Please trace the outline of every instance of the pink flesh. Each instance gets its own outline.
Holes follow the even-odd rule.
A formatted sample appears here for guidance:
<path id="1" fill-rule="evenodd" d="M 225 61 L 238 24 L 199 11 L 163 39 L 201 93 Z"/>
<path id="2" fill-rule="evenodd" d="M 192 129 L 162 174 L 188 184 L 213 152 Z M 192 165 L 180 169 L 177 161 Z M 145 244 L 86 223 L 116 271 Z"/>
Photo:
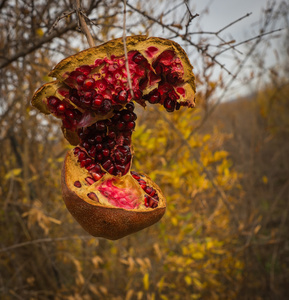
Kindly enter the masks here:
<path id="1" fill-rule="evenodd" d="M 116 181 L 113 179 L 109 179 L 101 184 L 98 188 L 101 194 L 105 196 L 111 204 L 117 207 L 119 207 L 127 209 L 133 209 L 139 206 L 139 196 L 135 193 L 133 189 L 124 188 L 120 188 L 113 185 L 113 181 Z"/>

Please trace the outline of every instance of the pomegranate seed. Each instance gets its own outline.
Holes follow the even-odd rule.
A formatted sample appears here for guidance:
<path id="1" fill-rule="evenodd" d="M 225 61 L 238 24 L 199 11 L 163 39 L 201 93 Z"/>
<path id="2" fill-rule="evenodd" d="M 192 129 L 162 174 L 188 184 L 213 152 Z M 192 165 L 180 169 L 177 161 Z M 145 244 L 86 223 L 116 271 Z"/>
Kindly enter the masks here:
<path id="1" fill-rule="evenodd" d="M 125 137 L 123 140 L 123 145 L 130 145 L 131 143 L 131 138 L 129 137 Z"/>
<path id="2" fill-rule="evenodd" d="M 128 94 L 126 90 L 123 90 L 119 92 L 117 98 L 118 102 L 123 103 L 125 103 L 127 101 L 128 95 Z"/>
<path id="3" fill-rule="evenodd" d="M 75 181 L 74 184 L 74 186 L 80 188 L 82 186 L 80 182 L 79 181 Z"/>
<path id="4" fill-rule="evenodd" d="M 103 139 L 101 135 L 96 135 L 95 138 L 96 143 L 97 142 L 101 142 Z"/>
<path id="5" fill-rule="evenodd" d="M 152 197 L 156 194 L 156 190 L 152 188 L 152 190 L 150 194 L 151 197 L 152 195 Z"/>
<path id="6" fill-rule="evenodd" d="M 131 112 L 133 112 L 135 107 L 134 103 L 132 102 L 130 102 L 126 105 L 126 109 Z"/>
<path id="7" fill-rule="evenodd" d="M 112 118 L 111 119 L 112 121 L 116 121 L 120 119 L 121 115 L 121 113 L 120 112 L 116 112 Z"/>
<path id="8" fill-rule="evenodd" d="M 124 155 L 119 151 L 117 150 L 115 153 L 115 160 L 121 163 L 124 159 Z"/>
<path id="9" fill-rule="evenodd" d="M 152 208 L 154 208 L 158 206 L 158 202 L 153 199 L 154 198 L 149 198 L 149 206 Z"/>
<path id="10" fill-rule="evenodd" d="M 64 110 L 66 109 L 64 104 L 59 104 L 57 107 L 57 111 L 62 112 L 66 111 Z"/>
<path id="11" fill-rule="evenodd" d="M 55 106 L 61 101 L 57 98 L 52 96 L 53 97 L 49 97 L 48 102 L 50 106 Z"/>
<path id="12" fill-rule="evenodd" d="M 86 156 L 85 152 L 81 151 L 82 152 L 79 152 L 78 156 L 78 160 L 81 161 L 85 159 L 86 157 Z"/>
<path id="13" fill-rule="evenodd" d="M 129 148 L 128 146 L 118 146 L 117 148 L 121 153 L 126 154 L 128 153 L 130 149 Z"/>
<path id="14" fill-rule="evenodd" d="M 81 151 L 79 147 L 75 147 L 77 148 L 74 148 L 74 153 L 75 155 L 79 153 L 79 151 Z"/>
<path id="15" fill-rule="evenodd" d="M 93 177 L 96 181 L 100 180 L 103 176 L 103 174 L 95 172 L 91 173 Z"/>
<path id="16" fill-rule="evenodd" d="M 103 99 L 103 96 L 99 94 L 98 93 L 92 101 L 92 106 L 93 108 L 97 108 L 101 107 Z"/>
<path id="17" fill-rule="evenodd" d="M 152 196 L 156 201 L 159 201 L 159 198 L 157 194 L 156 194 Z"/>
<path id="18" fill-rule="evenodd" d="M 85 181 L 90 185 L 91 185 L 95 183 L 95 180 L 93 178 L 89 177 L 88 177 L 84 179 L 86 180 Z"/>
<path id="19" fill-rule="evenodd" d="M 95 82 L 95 87 L 100 91 L 104 91 L 107 87 L 107 83 L 105 79 L 102 79 Z"/>
<path id="20" fill-rule="evenodd" d="M 90 199 L 95 201 L 98 202 L 99 202 L 99 200 L 96 194 L 92 192 L 88 193 L 87 195 Z"/>
<path id="21" fill-rule="evenodd" d="M 76 77 L 76 81 L 78 85 L 82 85 L 86 78 L 87 77 L 83 74 L 80 75 Z"/>
<path id="22" fill-rule="evenodd" d="M 133 120 L 132 119 L 132 114 L 130 112 L 126 112 L 128 113 L 123 114 L 122 119 L 126 122 Z"/>
<path id="23" fill-rule="evenodd" d="M 113 149 L 116 144 L 114 140 L 110 140 L 108 143 L 108 147 L 111 149 Z"/>
<path id="24" fill-rule="evenodd" d="M 110 150 L 108 149 L 104 149 L 102 152 L 103 156 L 108 157 L 110 153 Z"/>
<path id="25" fill-rule="evenodd" d="M 117 123 L 117 126 L 116 124 L 117 129 L 121 131 L 122 130 L 124 129 L 126 124 L 125 123 L 121 121 L 122 122 Z"/>
<path id="26" fill-rule="evenodd" d="M 105 114 L 111 111 L 112 107 L 112 101 L 109 99 L 104 99 L 102 102 L 101 108 L 101 112 Z"/>
<path id="27" fill-rule="evenodd" d="M 97 147 L 93 146 L 88 150 L 88 153 L 91 157 L 95 157 L 96 153 L 96 148 Z"/>
<path id="28" fill-rule="evenodd" d="M 90 146 L 87 142 L 83 142 L 82 144 L 82 148 L 83 146 L 87 151 L 90 147 Z"/>
<path id="29" fill-rule="evenodd" d="M 136 172 L 132 171 L 131 170 L 131 174 L 133 177 L 134 178 L 137 180 L 141 179 L 140 178 L 140 177 Z"/>
<path id="30" fill-rule="evenodd" d="M 146 61 L 145 57 L 140 53 L 136 53 L 133 57 L 132 59 L 136 64 L 140 64 Z"/>
<path id="31" fill-rule="evenodd" d="M 101 151 L 103 147 L 103 145 L 99 143 L 95 145 L 97 151 Z"/>
<path id="32" fill-rule="evenodd" d="M 127 129 L 132 130 L 135 128 L 135 122 L 133 121 L 126 123 L 126 127 Z"/>
<path id="33" fill-rule="evenodd" d="M 101 173 L 101 168 L 99 164 L 93 164 L 95 165 L 93 169 L 90 171 L 96 173 Z"/>
<path id="34" fill-rule="evenodd" d="M 114 165 L 111 165 L 107 170 L 107 172 L 113 175 L 115 173 L 115 169 Z"/>
<path id="35" fill-rule="evenodd" d="M 149 196 L 145 195 L 145 206 L 148 207 L 149 207 Z"/>
<path id="36" fill-rule="evenodd" d="M 113 162 L 109 159 L 105 161 L 102 165 L 105 170 L 107 170 L 111 167 L 112 163 Z"/>
<path id="37" fill-rule="evenodd" d="M 160 94 L 158 91 L 155 91 L 149 98 L 149 100 L 148 98 L 149 103 L 154 104 L 159 103 L 161 99 Z"/>
<path id="38" fill-rule="evenodd" d="M 90 78 L 86 79 L 83 83 L 83 88 L 88 89 L 86 90 L 94 88 L 95 82 L 93 78 Z"/>
<path id="39" fill-rule="evenodd" d="M 92 159 L 90 158 L 86 158 L 83 162 L 85 163 L 85 167 L 87 167 L 92 163 Z"/>
<path id="40" fill-rule="evenodd" d="M 175 101 L 171 100 L 173 99 L 167 98 L 166 98 L 164 102 L 164 106 L 168 112 L 173 112 L 175 108 Z"/>
<path id="41" fill-rule="evenodd" d="M 112 131 L 108 133 L 108 137 L 111 139 L 115 139 L 116 137 L 116 133 Z"/>
<path id="42" fill-rule="evenodd" d="M 95 144 L 96 140 L 95 137 L 92 137 L 87 139 L 88 143 L 92 145 Z"/>
<path id="43" fill-rule="evenodd" d="M 103 158 L 102 153 L 101 155 L 100 153 L 96 155 L 96 160 L 99 162 L 101 162 Z"/>
<path id="44" fill-rule="evenodd" d="M 105 121 L 98 121 L 98 123 L 97 121 L 95 125 L 96 129 L 96 130 L 101 131 L 105 131 L 106 130 L 106 126 L 104 122 Z"/>
<path id="45" fill-rule="evenodd" d="M 91 71 L 91 67 L 87 65 L 83 65 L 79 67 L 75 70 L 78 71 L 84 74 L 84 75 L 88 75 Z"/>
<path id="46" fill-rule="evenodd" d="M 72 110 L 68 109 L 65 111 L 65 114 L 68 118 L 73 119 L 74 119 L 75 116 Z"/>
<path id="47" fill-rule="evenodd" d="M 149 47 L 148 47 L 146 51 L 145 50 L 146 54 L 150 57 L 153 57 L 156 53 L 157 51 L 158 53 L 158 48 L 154 47 L 155 46 L 151 46 Z"/>
<path id="48" fill-rule="evenodd" d="M 144 189 L 145 192 L 150 195 L 151 193 L 153 188 L 149 186 L 146 186 Z"/>
<path id="49" fill-rule="evenodd" d="M 134 99 L 136 100 L 140 100 L 142 97 L 142 91 L 138 89 L 139 90 L 135 90 L 134 93 Z"/>

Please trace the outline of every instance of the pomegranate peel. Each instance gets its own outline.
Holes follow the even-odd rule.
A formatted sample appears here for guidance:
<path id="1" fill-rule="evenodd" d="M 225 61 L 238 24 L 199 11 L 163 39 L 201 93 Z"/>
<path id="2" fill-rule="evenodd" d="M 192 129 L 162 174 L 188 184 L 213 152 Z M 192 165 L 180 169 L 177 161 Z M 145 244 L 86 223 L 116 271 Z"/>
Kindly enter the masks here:
<path id="1" fill-rule="evenodd" d="M 145 175 L 131 171 L 133 153 L 131 138 L 136 125 L 135 102 L 145 107 L 147 102 L 162 105 L 169 113 L 178 110 L 181 106 L 194 107 L 195 95 L 195 79 L 192 71 L 192 67 L 184 50 L 175 42 L 159 38 L 143 36 L 127 37 L 127 56 L 133 92 L 130 91 L 125 63 L 124 47 L 122 39 L 116 39 L 99 46 L 82 51 L 61 61 L 48 75 L 57 79 L 44 85 L 35 92 L 31 103 L 42 112 L 46 114 L 50 113 L 62 121 L 62 132 L 71 145 L 77 146 L 66 155 L 62 173 L 62 188 L 64 201 L 69 211 L 84 229 L 92 235 L 112 239 L 117 239 L 152 225 L 162 217 L 166 208 L 166 201 L 159 187 Z"/>
<path id="2" fill-rule="evenodd" d="M 160 189 L 148 176 L 141 174 L 148 186 L 152 187 L 159 195 L 158 207 L 154 208 L 147 208 L 144 204 L 140 204 L 136 210 L 121 208 L 111 204 L 107 198 L 98 190 L 102 184 L 114 176 L 107 174 L 99 182 L 89 185 L 85 180 L 89 174 L 85 169 L 80 169 L 72 151 L 69 151 L 66 155 L 62 171 L 62 195 L 67 208 L 71 214 L 86 231 L 90 234 L 97 237 L 102 237 L 113 240 L 118 239 L 152 225 L 160 220 L 164 214 L 166 209 L 165 199 Z M 136 193 L 140 199 L 146 193 L 135 182 Z M 93 200 L 89 196 L 92 192 L 95 196 Z M 134 180 L 130 175 L 130 180 Z M 73 185 L 77 181 L 77 186 Z"/>

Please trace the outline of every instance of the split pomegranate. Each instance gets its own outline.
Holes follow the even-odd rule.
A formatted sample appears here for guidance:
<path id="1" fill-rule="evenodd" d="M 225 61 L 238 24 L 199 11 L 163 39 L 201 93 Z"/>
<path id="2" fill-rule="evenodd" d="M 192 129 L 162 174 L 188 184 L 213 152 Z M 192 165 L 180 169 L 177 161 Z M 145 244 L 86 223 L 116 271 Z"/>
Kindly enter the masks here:
<path id="1" fill-rule="evenodd" d="M 195 94 L 194 76 L 191 65 L 184 50 L 175 42 L 159 38 L 148 38 L 144 36 L 127 37 L 127 57 L 132 87 L 131 91 L 129 87 L 126 60 L 122 39 L 112 40 L 100 46 L 83 51 L 60 62 L 49 75 L 57 79 L 41 87 L 33 97 L 32 104 L 44 113 L 53 115 L 62 120 L 62 130 L 67 140 L 76 147 L 67 153 L 63 167 L 62 178 L 63 199 L 69 211 L 85 230 L 94 236 L 117 239 L 147 227 L 159 221 L 165 212 L 166 206 L 165 198 L 157 185 L 144 174 L 133 172 L 131 168 L 133 154 L 131 140 L 136 124 L 135 102 L 145 107 L 147 103 L 162 105 L 168 112 L 179 110 L 181 106 L 193 107 Z"/>

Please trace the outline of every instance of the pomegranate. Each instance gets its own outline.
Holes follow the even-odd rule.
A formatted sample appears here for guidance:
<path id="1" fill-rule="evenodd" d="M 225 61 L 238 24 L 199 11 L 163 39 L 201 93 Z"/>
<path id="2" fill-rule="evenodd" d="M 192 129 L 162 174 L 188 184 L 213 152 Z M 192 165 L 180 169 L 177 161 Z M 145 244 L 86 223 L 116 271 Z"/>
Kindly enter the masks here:
<path id="1" fill-rule="evenodd" d="M 118 239 L 156 223 L 165 214 L 166 204 L 165 199 L 159 187 L 146 175 L 131 170 L 133 152 L 131 142 L 131 137 L 136 125 L 135 102 L 145 107 L 147 102 L 162 105 L 169 113 L 178 110 L 181 106 L 194 107 L 195 87 L 192 67 L 183 49 L 175 42 L 159 38 L 142 36 L 127 37 L 127 55 L 132 91 L 129 85 L 122 39 L 116 39 L 99 46 L 85 50 L 63 60 L 48 75 L 57 79 L 42 86 L 33 96 L 32 104 L 42 112 L 53 115 L 61 120 L 63 133 L 67 140 L 76 147 L 67 153 L 62 169 L 62 188 L 64 201 L 71 214 L 87 232 L 94 236 L 110 239 Z"/>

